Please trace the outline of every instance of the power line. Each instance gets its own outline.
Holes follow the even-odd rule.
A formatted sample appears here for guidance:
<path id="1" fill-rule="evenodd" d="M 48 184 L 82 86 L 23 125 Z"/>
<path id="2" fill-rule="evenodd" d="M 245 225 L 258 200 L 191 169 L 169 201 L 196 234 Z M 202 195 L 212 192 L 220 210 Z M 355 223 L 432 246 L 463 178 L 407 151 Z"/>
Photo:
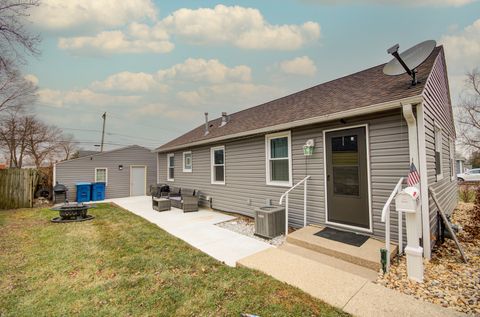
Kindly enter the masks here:
<path id="1" fill-rule="evenodd" d="M 79 109 L 61 107 L 57 107 L 42 103 L 37 103 L 36 105 L 50 108 L 58 110 L 64 110 L 76 112 L 86 112 L 99 115 L 98 111 Z M 161 130 L 166 130 L 181 133 L 185 132 L 186 131 L 181 131 L 174 128 L 168 127 L 169 128 L 164 128 L 158 125 L 155 125 L 143 123 L 138 123 L 130 121 L 129 120 L 129 124 L 145 127 L 145 126 L 150 127 Z M 117 115 L 110 112 L 109 111 L 109 116 L 119 120 L 125 121 L 126 118 Z M 103 109 L 99 112 L 104 111 Z"/>
<path id="2" fill-rule="evenodd" d="M 158 139 L 153 139 L 142 137 L 135 136 L 122 134 L 114 132 L 105 132 L 105 134 L 110 135 L 114 135 L 132 138 L 145 140 L 154 141 L 158 142 Z M 74 128 L 68 128 L 60 127 L 60 129 L 65 130 L 83 131 L 90 132 L 97 132 L 99 133 L 103 131 L 99 130 L 90 129 Z"/>

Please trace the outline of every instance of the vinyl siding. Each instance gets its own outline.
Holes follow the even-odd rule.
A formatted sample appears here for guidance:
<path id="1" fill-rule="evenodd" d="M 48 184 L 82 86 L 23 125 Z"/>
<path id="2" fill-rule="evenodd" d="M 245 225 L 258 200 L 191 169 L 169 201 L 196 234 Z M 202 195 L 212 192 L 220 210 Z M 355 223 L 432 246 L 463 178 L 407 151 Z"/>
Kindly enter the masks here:
<path id="1" fill-rule="evenodd" d="M 61 162 L 56 164 L 56 181 L 68 187 L 68 201 L 76 201 L 76 188 L 75 184 L 78 182 L 95 182 L 95 168 L 108 168 L 108 175 L 106 191 L 106 198 L 113 198 L 126 197 L 130 196 L 130 165 L 147 165 L 147 178 L 146 176 L 147 185 L 146 190 L 148 195 L 149 184 L 156 184 L 156 160 L 155 155 L 148 149 L 138 146 L 133 146 L 128 148 L 102 153 L 104 154 L 82 157 L 77 159 Z M 118 165 L 123 165 L 123 171 L 118 169 Z"/>
<path id="2" fill-rule="evenodd" d="M 436 193 L 440 204 L 446 213 L 450 214 L 454 209 L 458 202 L 456 177 L 451 178 L 450 152 L 450 138 L 456 139 L 455 130 L 452 115 L 452 107 L 448 89 L 448 83 L 445 62 L 442 51 L 437 58 L 424 90 L 423 96 L 425 100 L 423 104 L 425 115 L 426 146 L 427 166 L 428 184 Z M 435 125 L 442 127 L 442 160 L 443 164 L 442 168 L 443 178 L 437 181 L 435 166 Z M 434 246 L 437 235 L 438 224 L 437 209 L 431 198 L 429 205 L 430 217 L 430 224 L 432 243 Z"/>
<path id="3" fill-rule="evenodd" d="M 347 119 L 347 124 L 343 125 L 338 122 L 308 126 L 291 130 L 293 181 L 293 185 L 308 175 L 312 175 L 308 185 L 308 199 L 307 224 L 325 224 L 323 130 L 368 123 L 370 149 L 371 187 L 372 194 L 373 236 L 384 238 L 384 224 L 380 222 L 382 208 L 399 178 L 407 175 L 409 166 L 408 143 L 408 131 L 400 109 L 394 111 L 362 117 Z M 253 208 L 265 205 L 267 199 L 271 199 L 273 204 L 278 205 L 279 197 L 290 187 L 279 187 L 266 185 L 265 135 L 261 134 L 253 137 L 175 151 L 175 182 L 166 182 L 167 168 L 166 153 L 158 153 L 158 178 L 160 182 L 180 187 L 194 188 L 200 190 L 203 196 L 211 196 L 213 209 L 253 216 Z M 225 173 L 226 185 L 212 185 L 210 175 L 210 147 L 225 145 L 225 158 L 226 168 Z M 297 227 L 303 226 L 303 185 L 290 193 L 289 199 L 290 225 Z M 193 171 L 189 173 L 182 173 L 182 151 L 192 151 L 193 161 Z M 303 155 L 303 146 L 308 139 L 314 139 L 315 145 L 314 154 L 307 158 Z M 396 226 L 396 213 L 392 212 L 392 224 Z M 396 229 L 392 229 L 392 239 L 396 238 Z"/>

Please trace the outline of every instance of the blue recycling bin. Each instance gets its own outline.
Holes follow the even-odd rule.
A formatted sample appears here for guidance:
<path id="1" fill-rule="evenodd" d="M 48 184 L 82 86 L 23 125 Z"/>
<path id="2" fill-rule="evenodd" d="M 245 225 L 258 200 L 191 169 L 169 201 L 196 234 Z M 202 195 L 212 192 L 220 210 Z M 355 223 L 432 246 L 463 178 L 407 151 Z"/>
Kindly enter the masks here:
<path id="1" fill-rule="evenodd" d="M 81 202 L 89 202 L 91 199 L 91 183 L 85 182 L 78 182 L 80 183 L 76 183 L 76 201 L 80 203 Z"/>
<path id="2" fill-rule="evenodd" d="M 100 201 L 105 199 L 105 194 L 106 184 L 103 182 L 95 182 L 97 183 L 92 183 L 91 188 L 91 200 L 94 201 Z"/>

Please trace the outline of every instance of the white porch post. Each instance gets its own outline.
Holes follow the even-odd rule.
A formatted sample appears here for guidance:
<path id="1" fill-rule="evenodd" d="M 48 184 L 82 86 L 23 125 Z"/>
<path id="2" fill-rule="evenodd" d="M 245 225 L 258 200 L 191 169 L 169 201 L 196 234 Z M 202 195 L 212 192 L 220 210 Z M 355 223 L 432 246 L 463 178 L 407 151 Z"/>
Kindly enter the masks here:
<path id="1" fill-rule="evenodd" d="M 304 185 L 304 227 L 308 226 L 307 225 L 307 184 L 308 180 L 305 180 Z"/>
<path id="2" fill-rule="evenodd" d="M 408 126 L 408 130 L 409 150 L 410 163 L 413 162 L 417 169 L 420 169 L 419 164 L 419 150 L 417 132 L 417 124 L 416 119 L 413 113 L 413 108 L 411 104 L 406 104 L 402 106 L 403 114 Z M 421 238 L 421 233 L 422 229 L 421 218 L 419 214 L 416 218 L 418 238 Z M 418 184 L 416 187 L 420 187 Z"/>
<path id="3" fill-rule="evenodd" d="M 285 226 L 285 236 L 289 235 L 288 234 L 288 212 L 289 200 L 288 193 L 285 198 L 286 199 L 285 202 L 285 223 L 286 221 Z"/>

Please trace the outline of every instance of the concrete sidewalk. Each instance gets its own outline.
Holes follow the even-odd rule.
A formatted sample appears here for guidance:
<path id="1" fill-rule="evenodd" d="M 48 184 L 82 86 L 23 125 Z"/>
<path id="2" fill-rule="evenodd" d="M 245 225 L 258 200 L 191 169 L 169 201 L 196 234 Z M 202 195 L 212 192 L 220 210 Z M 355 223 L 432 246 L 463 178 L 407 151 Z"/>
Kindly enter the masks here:
<path id="1" fill-rule="evenodd" d="M 339 269 L 340 265 L 335 265 L 335 261 L 340 261 L 333 259 L 329 266 L 327 261 L 316 261 L 289 251 L 283 248 L 271 248 L 240 260 L 237 264 L 261 271 L 279 280 L 299 288 L 313 296 L 356 316 L 430 316 L 434 317 L 453 316 L 465 316 L 459 312 L 419 300 L 401 293 L 373 283 L 370 278 Z"/>
<path id="2" fill-rule="evenodd" d="M 152 209 L 150 196 L 138 196 L 136 197 L 131 197 L 105 200 L 101 202 L 111 202 L 155 224 L 169 233 L 181 239 L 218 260 L 230 266 L 235 266 L 237 261 L 242 258 L 249 256 L 263 250 L 273 248 L 270 244 L 251 238 L 229 230 L 221 228 L 214 224 L 234 219 L 235 217 L 220 213 L 208 210 L 200 210 L 196 212 L 185 213 L 179 209 L 173 208 L 169 211 L 158 212 Z"/>

